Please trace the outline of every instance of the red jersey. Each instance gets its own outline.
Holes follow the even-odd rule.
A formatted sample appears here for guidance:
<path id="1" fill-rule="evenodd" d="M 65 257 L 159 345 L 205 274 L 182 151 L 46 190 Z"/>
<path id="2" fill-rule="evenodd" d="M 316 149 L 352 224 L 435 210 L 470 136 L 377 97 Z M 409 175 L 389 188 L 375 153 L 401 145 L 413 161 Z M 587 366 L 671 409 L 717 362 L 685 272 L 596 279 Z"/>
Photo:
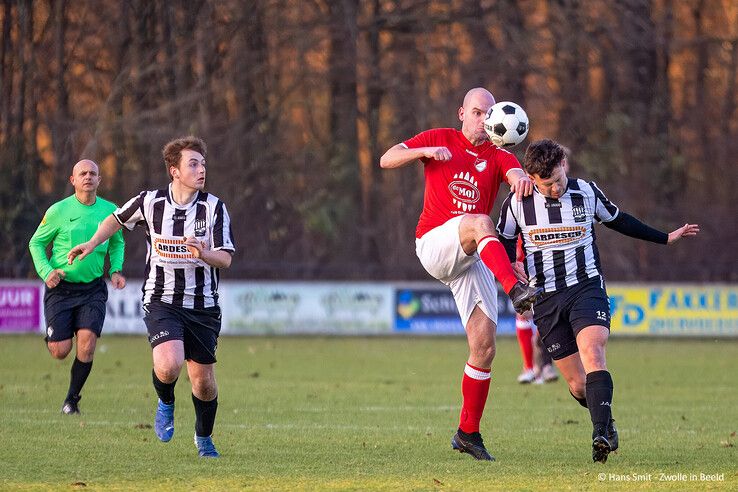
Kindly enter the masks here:
<path id="1" fill-rule="evenodd" d="M 508 151 L 500 149 L 489 141 L 477 146 L 472 145 L 460 131 L 452 128 L 426 130 L 402 143 L 409 148 L 445 146 L 453 154 L 450 161 L 438 161 L 434 159 L 423 158 L 425 179 L 424 206 L 416 230 L 416 238 L 422 237 L 425 233 L 458 215 L 467 214 L 490 214 L 492 209 L 501 183 L 506 180 L 506 174 L 510 169 L 521 168 L 517 158 Z"/>
<path id="2" fill-rule="evenodd" d="M 516 248 L 516 261 L 519 262 L 524 262 L 525 260 L 525 256 L 523 248 L 523 241 L 521 236 L 518 236 L 518 238 Z"/>

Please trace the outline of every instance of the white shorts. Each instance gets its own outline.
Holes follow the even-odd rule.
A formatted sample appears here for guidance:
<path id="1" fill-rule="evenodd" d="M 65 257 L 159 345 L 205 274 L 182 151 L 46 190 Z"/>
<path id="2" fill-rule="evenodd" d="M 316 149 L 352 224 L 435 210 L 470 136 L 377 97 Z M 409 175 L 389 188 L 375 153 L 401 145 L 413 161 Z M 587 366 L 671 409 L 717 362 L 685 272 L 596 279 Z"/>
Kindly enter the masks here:
<path id="1" fill-rule="evenodd" d="M 460 317 L 465 328 L 474 308 L 478 304 L 487 317 L 496 324 L 498 311 L 497 290 L 494 275 L 481 261 L 478 254 L 467 255 L 463 250 L 459 237 L 459 229 L 463 215 L 460 215 L 429 231 L 416 241 L 416 253 L 422 265 L 430 275 L 450 287 L 457 305 Z"/>

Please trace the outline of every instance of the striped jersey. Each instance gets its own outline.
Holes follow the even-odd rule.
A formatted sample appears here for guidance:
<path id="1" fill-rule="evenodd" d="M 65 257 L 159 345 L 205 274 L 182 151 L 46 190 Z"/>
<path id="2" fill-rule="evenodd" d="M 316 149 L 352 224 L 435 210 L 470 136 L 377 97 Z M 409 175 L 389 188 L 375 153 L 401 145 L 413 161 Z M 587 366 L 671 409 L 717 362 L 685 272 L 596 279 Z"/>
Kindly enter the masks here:
<path id="1" fill-rule="evenodd" d="M 154 300 L 180 307 L 200 309 L 217 306 L 219 273 L 217 269 L 194 257 L 184 244 L 184 238 L 194 236 L 213 250 L 235 251 L 229 216 L 224 203 L 214 195 L 200 191 L 191 202 L 185 205 L 178 205 L 172 198 L 171 185 L 165 190 L 143 191 L 114 212 L 114 216 L 122 226 L 129 230 L 137 226 L 145 227 L 148 241 L 144 284 L 142 288 L 144 305 Z"/>
<path id="2" fill-rule="evenodd" d="M 572 286 L 587 279 L 602 275 L 594 228 L 594 222 L 609 222 L 616 218 L 619 212 L 618 207 L 608 200 L 595 183 L 569 177 L 566 192 L 558 199 L 545 197 L 535 188 L 533 193 L 519 201 L 511 193 L 503 203 L 497 228 L 501 237 L 512 240 L 522 233 L 523 249 L 525 254 L 524 267 L 532 285 L 542 287 L 546 293 Z"/>

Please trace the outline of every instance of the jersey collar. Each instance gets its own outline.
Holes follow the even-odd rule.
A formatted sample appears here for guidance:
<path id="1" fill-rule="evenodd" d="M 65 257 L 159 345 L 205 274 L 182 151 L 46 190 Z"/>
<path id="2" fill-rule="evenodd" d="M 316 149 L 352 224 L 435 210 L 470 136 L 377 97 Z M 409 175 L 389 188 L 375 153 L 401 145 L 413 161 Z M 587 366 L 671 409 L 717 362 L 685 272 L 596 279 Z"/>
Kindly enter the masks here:
<path id="1" fill-rule="evenodd" d="M 471 143 L 463 133 L 461 130 L 457 130 L 457 133 L 460 140 L 465 148 L 476 153 L 480 153 L 486 150 L 490 147 L 494 145 L 488 140 L 479 145 L 476 146 Z"/>
<path id="2" fill-rule="evenodd" d="M 95 205 L 97 201 L 97 195 L 95 195 L 95 200 L 90 204 L 89 205 L 82 202 L 79 199 L 76 194 L 72 194 L 79 205 L 87 207 L 90 207 Z"/>
<path id="3" fill-rule="evenodd" d="M 198 190 L 197 194 L 195 194 L 194 198 L 189 202 L 183 205 L 178 204 L 173 198 L 172 193 L 172 184 L 170 183 L 167 190 L 167 200 L 172 207 L 185 210 L 190 208 L 196 204 L 201 199 L 204 194 L 204 192 Z"/>

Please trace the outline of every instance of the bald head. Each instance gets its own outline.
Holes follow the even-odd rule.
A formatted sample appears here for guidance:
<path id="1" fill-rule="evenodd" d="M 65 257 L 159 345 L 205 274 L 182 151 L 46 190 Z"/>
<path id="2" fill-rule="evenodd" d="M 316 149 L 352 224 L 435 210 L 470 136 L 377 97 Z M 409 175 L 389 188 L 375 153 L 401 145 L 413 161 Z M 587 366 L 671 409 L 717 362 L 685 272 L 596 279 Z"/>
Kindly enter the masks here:
<path id="1" fill-rule="evenodd" d="M 464 98 L 463 103 L 463 107 L 468 107 L 468 105 L 472 104 L 472 101 L 480 100 L 491 103 L 488 106 L 494 105 L 495 100 L 492 94 L 485 88 L 478 87 L 472 89 L 467 92 Z"/>
<path id="2" fill-rule="evenodd" d="M 495 103 L 493 95 L 487 90 L 480 87 L 469 90 L 465 95 L 462 107 L 458 111 L 458 116 L 462 124 L 461 130 L 465 137 L 474 145 L 478 145 L 488 140 L 488 136 L 484 130 L 483 124 L 486 113 Z"/>
<path id="3" fill-rule="evenodd" d="M 74 166 L 72 171 L 72 175 L 76 175 L 78 171 L 82 169 L 91 167 L 95 169 L 99 174 L 99 169 L 97 165 L 94 161 L 87 159 L 83 159 L 78 162 Z"/>
<path id="4" fill-rule="evenodd" d="M 83 159 L 76 163 L 72 171 L 70 181 L 75 190 L 75 193 L 82 203 L 87 203 L 91 198 L 93 200 L 100 182 L 100 177 L 98 165 L 94 161 L 87 159 Z"/>

